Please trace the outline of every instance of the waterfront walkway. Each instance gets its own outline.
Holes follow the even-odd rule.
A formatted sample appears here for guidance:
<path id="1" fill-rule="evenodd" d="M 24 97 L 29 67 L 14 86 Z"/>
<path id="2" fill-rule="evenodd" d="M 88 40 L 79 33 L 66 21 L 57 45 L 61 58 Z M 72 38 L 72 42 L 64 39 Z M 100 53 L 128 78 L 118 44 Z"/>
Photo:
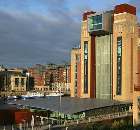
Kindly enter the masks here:
<path id="1" fill-rule="evenodd" d="M 33 130 L 71 130 L 75 129 L 77 130 L 81 130 L 83 129 L 85 125 L 92 125 L 92 126 L 96 124 L 98 124 L 98 125 L 105 120 L 109 119 L 113 120 L 117 120 L 127 118 L 129 118 L 133 116 L 133 113 L 129 112 L 125 112 L 121 113 L 114 113 L 106 115 L 102 115 L 95 117 L 90 117 L 87 119 L 83 118 L 83 119 L 72 120 L 64 122 L 63 121 L 61 125 L 54 124 L 50 124 L 52 123 L 45 125 L 39 125 L 39 124 L 33 127 Z M 6 125 L 8 126 L 3 127 L 5 126 L 0 126 L 0 130 L 19 130 L 19 128 L 14 128 L 15 125 L 14 124 L 12 128 L 12 125 Z M 32 128 L 30 127 L 26 128 L 28 127 L 25 127 L 25 130 L 32 130 Z M 22 130 L 24 130 L 24 123 L 22 126 Z"/>

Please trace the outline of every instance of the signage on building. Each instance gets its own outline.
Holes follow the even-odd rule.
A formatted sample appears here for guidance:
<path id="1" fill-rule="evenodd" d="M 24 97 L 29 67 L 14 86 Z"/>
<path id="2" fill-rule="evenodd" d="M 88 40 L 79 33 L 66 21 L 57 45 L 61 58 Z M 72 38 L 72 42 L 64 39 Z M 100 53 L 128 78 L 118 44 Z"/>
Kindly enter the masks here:
<path id="1" fill-rule="evenodd" d="M 84 93 L 88 93 L 88 41 L 84 41 Z"/>
<path id="2" fill-rule="evenodd" d="M 122 37 L 117 37 L 117 95 L 121 95 L 121 83 L 122 79 L 121 75 L 122 69 Z"/>

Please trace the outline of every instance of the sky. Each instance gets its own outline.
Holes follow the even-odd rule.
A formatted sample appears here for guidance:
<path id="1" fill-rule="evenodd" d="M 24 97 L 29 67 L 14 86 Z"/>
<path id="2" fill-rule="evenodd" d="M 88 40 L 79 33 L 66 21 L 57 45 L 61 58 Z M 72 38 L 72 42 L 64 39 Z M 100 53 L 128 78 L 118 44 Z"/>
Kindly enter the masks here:
<path id="1" fill-rule="evenodd" d="M 113 10 L 116 5 L 122 4 L 126 3 L 136 7 L 137 11 L 137 18 L 140 23 L 140 0 L 102 0 L 98 1 L 88 0 L 0 0 L 0 64 L 9 69 L 14 68 L 31 68 L 35 67 L 35 64 L 40 64 L 45 65 L 48 61 L 57 64 L 61 64 L 61 61 L 67 61 L 71 65 L 71 51 L 75 44 L 81 44 L 81 29 L 83 13 L 86 11 L 91 11 L 100 12 L 104 11 Z"/>

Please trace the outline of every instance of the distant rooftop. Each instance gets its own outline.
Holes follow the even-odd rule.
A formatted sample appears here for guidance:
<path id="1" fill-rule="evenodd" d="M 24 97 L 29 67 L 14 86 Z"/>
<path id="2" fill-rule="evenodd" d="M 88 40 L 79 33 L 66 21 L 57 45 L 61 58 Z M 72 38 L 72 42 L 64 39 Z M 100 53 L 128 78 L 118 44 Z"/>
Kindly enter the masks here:
<path id="1" fill-rule="evenodd" d="M 112 14 L 116 11 L 114 10 L 109 10 L 111 11 L 106 11 L 107 13 Z"/>
<path id="2" fill-rule="evenodd" d="M 74 47 L 71 49 L 81 49 L 81 45 L 79 44 L 74 44 Z"/>
<path id="3" fill-rule="evenodd" d="M 20 72 L 10 71 L 0 71 L 0 75 L 5 74 L 7 74 L 16 76 L 20 75 L 18 76 L 26 76 Z"/>
<path id="4" fill-rule="evenodd" d="M 80 112 L 85 112 L 83 111 L 89 110 L 101 108 L 112 106 L 115 104 L 115 105 L 119 105 L 128 104 L 128 105 L 132 104 L 132 101 L 130 102 L 117 101 L 105 99 L 86 98 L 78 98 L 66 97 L 62 97 L 61 100 L 61 113 L 68 114 L 72 114 Z M 6 102 L 9 104 L 15 104 L 20 105 L 33 107 L 38 108 L 45 109 L 58 112 L 60 111 L 59 106 L 60 101 L 59 103 L 60 98 L 58 97 L 53 97 L 49 98 L 39 98 L 35 99 L 19 100 L 18 101 Z"/>

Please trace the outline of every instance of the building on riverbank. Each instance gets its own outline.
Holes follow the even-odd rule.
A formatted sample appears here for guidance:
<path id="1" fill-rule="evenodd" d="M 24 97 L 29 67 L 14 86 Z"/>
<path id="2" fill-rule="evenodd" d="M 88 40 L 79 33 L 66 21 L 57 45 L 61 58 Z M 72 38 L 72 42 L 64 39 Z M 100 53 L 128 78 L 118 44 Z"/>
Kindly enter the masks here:
<path id="1" fill-rule="evenodd" d="M 70 65 L 66 62 L 62 61 L 61 65 L 59 65 L 51 63 L 47 63 L 46 66 L 43 66 L 38 64 L 34 67 L 36 68 L 30 68 L 29 71 L 29 88 L 31 88 L 35 90 L 43 91 L 52 90 L 60 90 L 60 86 L 63 90 L 70 90 L 71 80 L 71 65 Z M 31 83 L 31 77 L 33 81 L 31 86 Z"/>
<path id="2" fill-rule="evenodd" d="M 83 18 L 81 30 L 81 43 L 80 48 L 73 48 L 71 52 L 71 97 L 92 98 L 110 99 L 123 100 L 133 100 L 133 92 L 134 84 L 138 83 L 138 75 L 136 74 L 138 71 L 138 63 L 140 59 L 138 56 L 139 55 L 138 48 L 138 37 L 139 39 L 138 32 L 139 24 L 137 23 L 136 8 L 127 4 L 115 5 L 114 10 L 102 12 L 97 13 L 92 11 L 90 12 L 86 12 L 83 14 Z"/>
<path id="3" fill-rule="evenodd" d="M 14 91 L 26 91 L 26 75 L 21 73 L 22 72 L 7 71 L 1 71 L 0 74 L 0 90 L 3 91 L 11 92 Z"/>

